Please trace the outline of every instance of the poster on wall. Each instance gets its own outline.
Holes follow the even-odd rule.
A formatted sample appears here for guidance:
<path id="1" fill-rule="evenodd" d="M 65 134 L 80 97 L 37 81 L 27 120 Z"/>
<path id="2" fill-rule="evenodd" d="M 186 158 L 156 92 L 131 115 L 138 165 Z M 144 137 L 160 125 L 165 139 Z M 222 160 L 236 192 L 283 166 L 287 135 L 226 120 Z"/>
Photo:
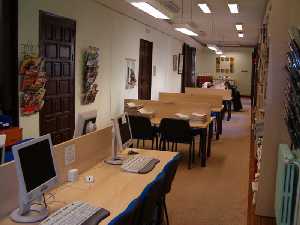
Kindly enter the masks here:
<path id="1" fill-rule="evenodd" d="M 136 77 L 135 64 L 136 60 L 134 59 L 126 58 L 126 75 L 125 73 L 126 78 L 126 82 L 125 89 L 133 89 L 136 85 L 137 82 Z"/>
<path id="2" fill-rule="evenodd" d="M 82 103 L 86 105 L 94 102 L 97 94 L 99 90 L 98 89 L 98 84 L 95 83 L 96 79 L 98 75 L 98 66 L 99 58 L 100 52 L 99 54 L 99 49 L 96 47 L 89 46 L 89 48 L 85 51 L 83 56 L 84 60 L 84 66 L 83 71 L 84 75 L 83 84 L 83 96 Z"/>
<path id="3" fill-rule="evenodd" d="M 178 69 L 178 55 L 173 55 L 173 71 L 177 71 Z"/>
<path id="4" fill-rule="evenodd" d="M 234 73 L 234 58 L 232 57 L 217 57 L 216 60 L 216 73 L 226 73 L 224 74 Z"/>
<path id="5" fill-rule="evenodd" d="M 178 74 L 182 74 L 183 72 L 183 67 L 184 55 L 183 54 L 179 54 L 178 63 Z"/>

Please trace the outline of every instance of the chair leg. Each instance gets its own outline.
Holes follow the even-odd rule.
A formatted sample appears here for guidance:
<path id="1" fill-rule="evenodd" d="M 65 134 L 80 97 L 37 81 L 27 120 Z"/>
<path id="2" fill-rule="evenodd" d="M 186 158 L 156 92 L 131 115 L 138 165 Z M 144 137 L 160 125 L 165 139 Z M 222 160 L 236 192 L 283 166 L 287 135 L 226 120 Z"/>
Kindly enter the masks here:
<path id="1" fill-rule="evenodd" d="M 189 156 L 188 169 L 191 169 L 192 157 L 192 142 L 189 146 Z"/>
<path id="2" fill-rule="evenodd" d="M 195 160 L 195 141 L 193 138 L 192 145 L 192 161 L 194 164 Z"/>
<path id="3" fill-rule="evenodd" d="M 167 145 L 168 151 L 170 149 L 169 142 L 168 140 Z"/>
<path id="4" fill-rule="evenodd" d="M 178 150 L 178 143 L 176 141 L 175 146 L 175 152 L 179 151 Z"/>
<path id="5" fill-rule="evenodd" d="M 157 136 L 155 137 L 156 141 L 156 149 L 158 149 L 158 143 L 159 137 Z"/>
<path id="6" fill-rule="evenodd" d="M 139 148 L 139 138 L 137 141 L 137 148 Z"/>
<path id="7" fill-rule="evenodd" d="M 171 149 L 173 153 L 174 150 L 174 142 L 172 142 L 172 146 Z"/>
<path id="8" fill-rule="evenodd" d="M 163 206 L 164 212 L 166 219 L 167 225 L 169 225 L 169 220 L 167 208 L 166 204 L 166 200 L 164 196 L 163 201 Z"/>
<path id="9" fill-rule="evenodd" d="M 152 151 L 154 148 L 154 138 L 152 138 Z"/>

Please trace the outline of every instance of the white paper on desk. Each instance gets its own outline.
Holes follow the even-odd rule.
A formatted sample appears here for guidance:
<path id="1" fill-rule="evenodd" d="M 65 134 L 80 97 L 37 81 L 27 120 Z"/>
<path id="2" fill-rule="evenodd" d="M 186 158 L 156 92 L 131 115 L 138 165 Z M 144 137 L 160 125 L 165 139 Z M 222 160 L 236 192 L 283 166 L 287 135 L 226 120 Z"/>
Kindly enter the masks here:
<path id="1" fill-rule="evenodd" d="M 181 113 L 177 113 L 175 114 L 178 118 L 183 119 L 189 120 L 187 119 L 191 118 L 187 115 Z"/>
<path id="2" fill-rule="evenodd" d="M 142 114 L 147 115 L 151 115 L 154 113 L 143 108 L 140 109 L 137 111 L 141 113 Z"/>
<path id="3" fill-rule="evenodd" d="M 132 102 L 129 102 L 127 103 L 128 107 L 133 108 L 137 107 L 137 105 L 136 104 Z"/>
<path id="4" fill-rule="evenodd" d="M 192 113 L 192 116 L 197 117 L 204 118 L 202 117 L 207 117 L 207 114 L 206 114 Z"/>

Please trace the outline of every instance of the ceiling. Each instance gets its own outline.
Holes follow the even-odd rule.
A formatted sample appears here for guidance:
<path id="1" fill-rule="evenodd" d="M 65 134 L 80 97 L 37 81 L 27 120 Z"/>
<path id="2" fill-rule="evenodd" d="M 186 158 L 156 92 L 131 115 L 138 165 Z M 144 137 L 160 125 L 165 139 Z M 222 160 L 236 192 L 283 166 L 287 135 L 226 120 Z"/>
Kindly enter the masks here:
<path id="1" fill-rule="evenodd" d="M 163 0 L 158 1 L 171 1 L 177 5 L 179 9 L 172 21 L 166 21 L 158 20 L 144 13 L 130 5 L 126 0 L 95 0 L 103 5 L 128 16 L 154 28 L 168 34 L 180 39 L 196 47 L 201 44 L 201 45 L 209 43 L 221 46 L 231 46 L 235 45 L 240 46 L 253 46 L 257 44 L 258 40 L 259 29 L 261 25 L 265 11 L 267 0 L 234 0 L 229 2 L 239 2 L 240 14 L 230 14 L 227 4 L 228 0 Z M 194 29 L 199 35 L 198 37 L 194 37 L 192 38 L 174 31 L 173 23 L 180 23 L 182 22 L 192 24 Z M 241 22 L 244 26 L 245 38 L 239 38 L 234 25 Z M 197 5 L 199 3 L 207 3 L 212 11 L 212 14 L 206 14 L 202 13 Z"/>

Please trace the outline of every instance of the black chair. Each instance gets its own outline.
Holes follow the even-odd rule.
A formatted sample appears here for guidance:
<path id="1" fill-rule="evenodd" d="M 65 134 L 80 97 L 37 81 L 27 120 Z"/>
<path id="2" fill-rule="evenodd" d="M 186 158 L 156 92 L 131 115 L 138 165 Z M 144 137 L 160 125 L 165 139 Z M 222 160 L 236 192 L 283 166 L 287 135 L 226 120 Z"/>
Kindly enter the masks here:
<path id="1" fill-rule="evenodd" d="M 195 133 L 191 128 L 188 120 L 175 119 L 169 118 L 165 118 L 161 120 L 159 129 L 160 135 L 160 145 L 159 143 L 160 150 L 166 150 L 166 142 L 171 142 L 172 144 L 172 151 L 174 151 L 174 143 L 175 145 L 175 151 L 177 151 L 177 145 L 178 143 L 185 144 L 189 144 L 189 158 L 188 167 L 190 170 L 192 161 L 194 161 L 195 155 L 195 142 L 194 137 L 199 133 Z M 163 148 L 162 146 L 163 143 Z"/>
<path id="2" fill-rule="evenodd" d="M 156 127 L 152 126 L 150 119 L 146 117 L 140 116 L 136 116 L 130 115 L 129 118 L 133 139 L 137 139 L 137 149 L 139 146 L 139 141 L 142 140 L 143 140 L 143 149 L 145 146 L 145 140 L 151 140 L 152 142 L 152 150 L 154 147 L 154 141 L 156 141 L 156 148 L 158 148 L 158 130 Z"/>
<path id="3" fill-rule="evenodd" d="M 177 171 L 178 166 L 182 158 L 181 154 L 177 154 L 172 161 L 168 162 L 168 164 L 164 167 L 163 172 L 165 175 L 165 180 L 163 188 L 163 195 L 161 203 L 164 213 L 166 217 L 167 225 L 169 225 L 169 220 L 166 202 L 166 194 L 170 193 L 173 181 Z"/>
<path id="4" fill-rule="evenodd" d="M 142 203 L 142 207 L 139 221 L 139 225 L 147 225 L 160 224 L 161 214 L 161 207 L 160 209 L 161 204 L 161 200 L 164 194 L 164 188 L 163 190 L 165 179 L 165 175 L 162 171 L 156 178 L 153 182 L 148 185 L 147 186 L 139 198 Z"/>
<path id="5" fill-rule="evenodd" d="M 126 210 L 125 210 L 119 215 L 112 220 L 109 224 L 110 225 L 141 225 L 139 224 L 140 214 L 141 216 L 142 203 L 140 199 L 138 199 L 140 198 L 136 199 L 130 203 Z"/>

